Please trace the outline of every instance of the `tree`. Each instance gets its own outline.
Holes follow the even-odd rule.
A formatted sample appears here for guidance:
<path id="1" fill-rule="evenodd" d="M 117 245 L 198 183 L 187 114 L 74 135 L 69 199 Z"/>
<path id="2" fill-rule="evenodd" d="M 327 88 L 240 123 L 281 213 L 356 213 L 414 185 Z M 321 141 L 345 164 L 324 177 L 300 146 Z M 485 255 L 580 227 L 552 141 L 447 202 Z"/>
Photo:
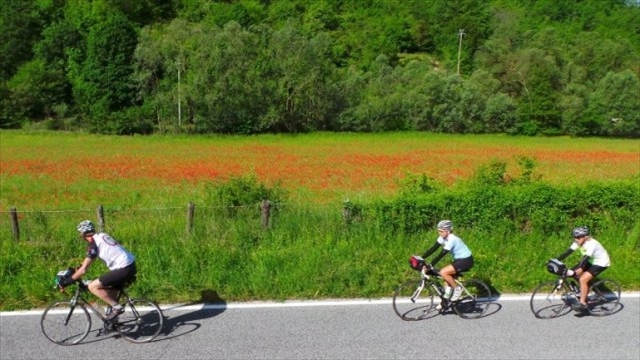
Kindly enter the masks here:
<path id="1" fill-rule="evenodd" d="M 38 12 L 37 4 L 33 1 L 11 0 L 2 0 L 0 6 L 0 82 L 7 81 L 15 74 L 20 65 L 30 61 L 33 55 L 32 47 L 38 39 L 42 30 L 43 24 Z"/>
<path id="2" fill-rule="evenodd" d="M 489 2 L 482 0 L 433 0 L 431 4 L 429 19 L 432 25 L 430 29 L 435 46 L 436 52 L 449 68 L 456 68 L 456 64 L 459 45 L 459 30 L 464 28 L 464 34 L 462 52 L 462 69 L 469 74 L 472 70 L 472 60 L 481 46 L 491 35 L 490 25 L 491 16 Z"/>
<path id="3" fill-rule="evenodd" d="M 52 115 L 54 105 L 64 103 L 66 99 L 66 93 L 60 89 L 65 89 L 66 83 L 65 75 L 60 71 L 55 69 L 51 70 L 47 69 L 45 62 L 39 59 L 31 61 L 20 67 L 17 74 L 8 83 L 8 88 L 11 93 L 9 106 L 11 117 L 18 121 L 29 120 L 39 120 Z"/>
<path id="4" fill-rule="evenodd" d="M 565 87 L 559 99 L 559 109 L 561 110 L 563 122 L 562 129 L 565 134 L 577 135 L 585 131 L 582 126 L 588 106 L 588 97 L 590 92 L 586 86 L 576 82 L 577 83 L 572 83 Z"/>
<path id="5" fill-rule="evenodd" d="M 557 105 L 557 92 L 561 86 L 560 73 L 555 63 L 555 59 L 546 55 L 539 49 L 533 48 L 520 52 L 512 70 L 512 75 L 517 83 L 522 87 L 519 95 L 517 132 L 527 135 L 533 135 L 544 132 L 552 134 L 558 133 L 562 123 L 560 114 Z"/>
<path id="6" fill-rule="evenodd" d="M 131 22 L 122 14 L 116 11 L 108 14 L 106 18 L 91 26 L 87 40 L 87 50 L 86 57 L 83 62 L 81 72 L 75 74 L 74 91 L 76 101 L 86 114 L 90 114 L 94 125 L 99 125 L 102 121 L 101 117 L 113 111 L 119 111 L 134 104 L 135 94 L 135 88 L 131 76 L 133 72 L 132 63 L 132 58 L 137 42 L 137 34 Z"/>
<path id="7" fill-rule="evenodd" d="M 269 117 L 269 127 L 271 131 L 303 132 L 317 130 L 325 130 L 331 127 L 330 122 L 334 115 L 335 88 L 330 82 L 333 77 L 333 67 L 328 56 L 332 44 L 330 38 L 323 32 L 308 40 L 293 24 L 289 24 L 283 28 L 273 32 L 270 38 L 267 50 L 267 60 L 270 65 L 270 70 L 267 74 L 266 81 L 271 81 L 273 98 L 270 113 L 274 115 Z"/>
<path id="8" fill-rule="evenodd" d="M 200 72 L 207 70 L 195 59 L 207 59 L 206 53 L 211 43 L 210 34 L 220 29 L 214 28 L 208 31 L 200 24 L 189 22 L 183 19 L 176 19 L 168 24 L 161 24 L 143 28 L 140 34 L 139 42 L 134 54 L 134 77 L 140 97 L 155 112 L 156 124 L 161 132 L 174 131 L 180 131 L 193 128 L 197 110 L 198 93 L 193 89 L 194 80 L 206 74 Z"/>
<path id="9" fill-rule="evenodd" d="M 485 109 L 482 116 L 485 127 L 485 132 L 490 133 L 506 133 L 513 130 L 516 122 L 516 104 L 508 95 L 501 93 L 493 94 L 487 99 Z"/>
<path id="10" fill-rule="evenodd" d="M 610 72 L 600 81 L 599 81 L 589 99 L 588 115 L 590 120 L 600 125 L 600 134 L 604 135 L 626 137 L 640 137 L 640 98 L 638 95 L 640 92 L 640 81 L 636 75 L 630 70 L 626 70 L 619 73 Z"/>

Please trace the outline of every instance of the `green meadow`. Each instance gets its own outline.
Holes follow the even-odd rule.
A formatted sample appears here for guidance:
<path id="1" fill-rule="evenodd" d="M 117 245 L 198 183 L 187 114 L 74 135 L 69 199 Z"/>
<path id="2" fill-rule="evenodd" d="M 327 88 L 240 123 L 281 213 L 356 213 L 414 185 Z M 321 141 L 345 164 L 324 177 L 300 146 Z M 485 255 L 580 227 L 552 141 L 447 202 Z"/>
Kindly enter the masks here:
<path id="1" fill-rule="evenodd" d="M 391 296 L 397 284 L 416 274 L 407 264 L 410 254 L 422 254 L 436 239 L 435 223 L 444 217 L 454 220 L 456 232 L 471 248 L 477 263 L 467 276 L 483 278 L 498 293 L 528 293 L 542 280 L 553 278 L 544 267 L 546 260 L 563 252 L 571 243 L 570 231 L 574 226 L 587 224 L 612 257 L 612 266 L 601 276 L 616 279 L 626 291 L 640 289 L 640 200 L 639 181 L 640 149 L 638 140 L 438 135 L 415 133 L 371 134 L 315 134 L 291 136 L 211 137 L 121 137 L 0 131 L 0 223 L 1 259 L 0 310 L 37 308 L 62 295 L 52 288 L 56 271 L 81 264 L 86 246 L 73 230 L 81 219 L 97 220 L 98 206 L 103 205 L 104 228 L 136 255 L 140 273 L 131 293 L 164 303 L 337 298 L 382 298 Z M 106 269 L 102 263 L 95 263 L 87 277 L 97 277 Z M 265 199 L 271 203 L 268 221 L 264 217 L 262 206 Z M 14 233 L 12 213 L 19 223 L 19 237 Z M 193 218 L 188 217 L 188 203 L 194 205 Z M 572 255 L 566 262 L 577 263 L 579 255 Z"/>

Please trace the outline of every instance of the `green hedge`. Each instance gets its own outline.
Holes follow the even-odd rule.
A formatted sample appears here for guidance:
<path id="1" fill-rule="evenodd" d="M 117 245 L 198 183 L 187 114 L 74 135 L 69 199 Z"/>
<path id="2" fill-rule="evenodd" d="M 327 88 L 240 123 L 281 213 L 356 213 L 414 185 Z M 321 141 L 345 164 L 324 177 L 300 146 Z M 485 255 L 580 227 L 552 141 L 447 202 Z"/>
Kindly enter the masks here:
<path id="1" fill-rule="evenodd" d="M 547 184 L 539 183 L 510 186 L 478 186 L 436 191 L 411 196 L 406 194 L 396 199 L 380 201 L 367 207 L 365 211 L 381 226 L 397 232 L 411 233 L 434 226 L 440 219 L 447 218 L 452 219 L 458 227 L 485 232 L 499 230 L 509 233 L 531 233 L 541 236 L 566 236 L 576 225 L 588 225 L 595 233 L 602 229 L 631 229 L 636 224 L 640 207 L 640 194 L 636 181 L 625 181 L 613 183 L 592 183 L 580 186 L 555 187 Z"/>

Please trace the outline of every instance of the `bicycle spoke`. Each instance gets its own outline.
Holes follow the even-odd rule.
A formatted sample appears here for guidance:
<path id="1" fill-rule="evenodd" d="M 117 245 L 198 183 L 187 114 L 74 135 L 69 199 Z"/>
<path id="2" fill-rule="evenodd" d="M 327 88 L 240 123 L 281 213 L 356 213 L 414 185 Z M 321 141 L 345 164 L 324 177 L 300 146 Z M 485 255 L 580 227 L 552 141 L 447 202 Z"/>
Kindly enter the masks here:
<path id="1" fill-rule="evenodd" d="M 413 280 L 400 285 L 395 291 L 393 299 L 393 306 L 397 315 L 404 320 L 411 321 L 420 320 L 425 318 L 431 310 L 433 306 L 433 297 L 432 290 L 428 283 L 424 283 L 420 280 Z"/>
<path id="2" fill-rule="evenodd" d="M 161 309 L 153 302 L 145 300 L 131 300 L 131 302 L 127 302 L 124 313 L 119 316 L 115 326 L 118 331 L 126 340 L 137 343 L 142 342 L 147 342 L 152 340 L 159 334 L 162 329 L 164 318 Z"/>
<path id="3" fill-rule="evenodd" d="M 608 279 L 603 279 L 595 282 L 590 288 L 589 294 L 587 299 L 589 312 L 591 315 L 598 316 L 602 316 L 609 315 L 616 312 L 620 309 L 620 303 L 619 305 L 621 288 L 615 281 Z"/>
<path id="4" fill-rule="evenodd" d="M 571 305 L 576 301 L 575 296 L 564 283 L 558 288 L 557 281 L 549 281 L 541 284 L 533 291 L 530 302 L 530 306 L 533 313 L 537 318 L 545 319 L 554 318 L 569 313 L 571 310 Z"/>
<path id="5" fill-rule="evenodd" d="M 48 307 L 43 314 L 41 318 L 41 329 L 46 338 L 59 345 L 73 345 L 79 343 L 86 337 L 90 330 L 91 326 L 91 322 L 89 314 L 86 309 L 81 305 L 72 306 L 70 302 L 57 302 Z"/>
<path id="6" fill-rule="evenodd" d="M 490 289 L 481 281 L 474 278 L 463 283 L 463 290 L 460 298 L 454 301 L 452 305 L 453 309 L 460 317 L 468 319 L 474 319 L 482 317 L 486 312 L 492 302 Z"/>

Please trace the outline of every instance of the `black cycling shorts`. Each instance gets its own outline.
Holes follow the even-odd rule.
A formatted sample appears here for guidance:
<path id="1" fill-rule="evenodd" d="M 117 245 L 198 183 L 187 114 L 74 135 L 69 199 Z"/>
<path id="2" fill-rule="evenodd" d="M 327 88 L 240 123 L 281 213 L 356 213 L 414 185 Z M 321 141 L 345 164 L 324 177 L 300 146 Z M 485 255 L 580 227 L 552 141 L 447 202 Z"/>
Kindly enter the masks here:
<path id="1" fill-rule="evenodd" d="M 100 276 L 99 279 L 102 285 L 106 287 L 117 287 L 122 285 L 131 279 L 137 272 L 135 262 L 125 267 L 112 270 Z"/>
<path id="2" fill-rule="evenodd" d="M 474 263 L 473 256 L 470 256 L 470 257 L 459 259 L 454 260 L 452 264 L 457 273 L 460 273 L 468 270 L 472 267 Z"/>
<path id="3" fill-rule="evenodd" d="M 591 263 L 586 262 L 581 268 L 583 271 L 591 273 L 594 277 L 601 273 L 609 267 L 605 267 L 589 264 Z"/>

